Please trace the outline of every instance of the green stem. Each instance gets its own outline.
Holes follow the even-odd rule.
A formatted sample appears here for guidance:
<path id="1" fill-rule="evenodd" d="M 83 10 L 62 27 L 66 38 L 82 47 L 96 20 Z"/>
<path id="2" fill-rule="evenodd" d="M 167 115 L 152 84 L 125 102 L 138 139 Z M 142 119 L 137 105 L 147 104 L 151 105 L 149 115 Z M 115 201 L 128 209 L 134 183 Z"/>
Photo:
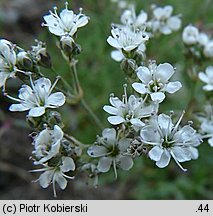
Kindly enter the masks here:
<path id="1" fill-rule="evenodd" d="M 102 130 L 104 129 L 104 127 L 100 120 L 99 119 L 91 109 L 83 98 L 81 99 L 81 103 L 85 109 L 90 115 L 93 119 L 99 128 Z"/>

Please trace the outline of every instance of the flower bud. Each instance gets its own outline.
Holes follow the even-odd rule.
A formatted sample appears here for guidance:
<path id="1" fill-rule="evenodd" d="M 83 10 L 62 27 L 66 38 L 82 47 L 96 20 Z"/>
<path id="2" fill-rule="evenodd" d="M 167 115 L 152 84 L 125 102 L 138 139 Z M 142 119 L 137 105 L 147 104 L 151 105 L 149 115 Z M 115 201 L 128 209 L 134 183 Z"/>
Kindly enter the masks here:
<path id="1" fill-rule="evenodd" d="M 60 47 L 64 54 L 68 57 L 75 56 L 79 54 L 80 54 L 81 50 L 81 49 L 80 45 L 76 44 L 73 39 L 72 37 L 68 36 L 65 36 L 61 37 L 60 43 Z"/>
<path id="2" fill-rule="evenodd" d="M 48 117 L 47 122 L 50 127 L 52 126 L 53 127 L 54 125 L 58 125 L 58 126 L 62 127 L 63 125 L 60 113 L 56 111 L 50 111 Z"/>
<path id="3" fill-rule="evenodd" d="M 128 77 L 132 77 L 133 74 L 135 74 L 135 71 L 137 67 L 136 61 L 132 59 L 124 59 L 121 63 L 121 68 Z"/>
<path id="4" fill-rule="evenodd" d="M 17 64 L 20 69 L 22 69 L 31 70 L 33 66 L 33 62 L 28 53 L 24 51 L 22 51 L 18 53 L 17 56 Z"/>

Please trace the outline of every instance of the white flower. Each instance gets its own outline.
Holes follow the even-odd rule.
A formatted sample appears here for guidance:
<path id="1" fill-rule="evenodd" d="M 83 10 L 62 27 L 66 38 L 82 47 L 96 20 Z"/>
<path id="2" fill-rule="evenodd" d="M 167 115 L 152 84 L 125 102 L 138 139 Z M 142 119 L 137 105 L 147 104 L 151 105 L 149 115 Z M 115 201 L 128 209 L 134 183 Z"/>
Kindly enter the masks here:
<path id="1" fill-rule="evenodd" d="M 133 95 L 130 95 L 128 99 L 126 91 L 126 86 L 124 86 L 124 91 L 125 93 L 122 102 L 118 97 L 110 96 L 109 102 L 113 106 L 105 105 L 103 108 L 105 111 L 113 116 L 108 117 L 108 121 L 113 125 L 116 125 L 124 123 L 126 124 L 130 123 L 135 129 L 139 128 L 145 125 L 142 120 L 143 118 L 147 118 L 148 117 L 155 111 L 153 106 L 152 105 L 146 106 L 142 98 L 138 98 Z"/>
<path id="2" fill-rule="evenodd" d="M 135 11 L 135 7 L 134 6 L 130 9 L 128 9 L 124 10 L 121 16 L 121 23 L 131 28 L 132 26 L 135 29 L 144 29 L 144 27 L 146 23 L 148 17 L 147 13 L 142 10 L 141 10 L 139 15 L 137 16 Z"/>
<path id="3" fill-rule="evenodd" d="M 189 45 L 193 45 L 197 43 L 199 38 L 199 30 L 195 27 L 191 25 L 189 25 L 185 27 L 182 34 L 182 39 L 185 44 Z"/>
<path id="4" fill-rule="evenodd" d="M 54 167 L 49 166 L 44 164 L 44 168 L 36 170 L 31 171 L 34 172 L 39 172 L 43 171 L 45 172 L 41 174 L 38 180 L 42 188 L 47 188 L 50 184 L 54 184 L 53 185 L 54 196 L 56 197 L 56 193 L 55 184 L 56 182 L 63 191 L 65 189 L 67 185 L 67 181 L 66 178 L 71 179 L 75 178 L 73 177 L 71 177 L 65 174 L 67 172 L 76 170 L 75 169 L 75 164 L 72 158 L 68 157 L 62 157 L 62 158 L 58 165 Z"/>
<path id="5" fill-rule="evenodd" d="M 203 90 L 208 91 L 212 91 L 213 89 L 213 66 L 208 66 L 205 71 L 205 74 L 204 72 L 200 72 L 198 75 L 200 80 L 204 82 L 205 83 L 207 84 L 204 87 L 203 85 Z"/>
<path id="6" fill-rule="evenodd" d="M 153 13 L 153 18 L 150 23 L 151 28 L 154 33 L 157 32 L 159 32 L 165 35 L 171 34 L 174 31 L 176 31 L 180 29 L 181 25 L 181 20 L 179 16 L 172 16 L 173 8 L 173 7 L 169 5 L 167 6 L 154 8 Z"/>
<path id="7" fill-rule="evenodd" d="M 202 46 L 206 46 L 209 41 L 209 38 L 207 34 L 205 33 L 201 33 L 203 32 L 199 33 L 198 39 L 198 43 Z"/>
<path id="8" fill-rule="evenodd" d="M 53 130 L 51 130 L 47 128 L 40 132 L 36 138 L 35 136 L 34 143 L 34 147 L 36 149 L 32 152 L 35 154 L 36 158 L 39 161 L 35 161 L 34 164 L 41 164 L 46 162 L 59 153 L 60 148 L 62 139 L 63 139 L 63 132 L 59 126 L 55 125 Z"/>
<path id="9" fill-rule="evenodd" d="M 55 82 L 51 87 L 51 82 L 49 79 L 45 78 L 41 78 L 33 82 L 31 78 L 31 87 L 27 85 L 23 85 L 19 91 L 19 96 L 18 94 L 19 99 L 17 99 L 7 95 L 7 97 L 8 97 L 20 103 L 21 104 L 12 104 L 9 109 L 11 111 L 25 111 L 29 110 L 28 116 L 34 117 L 38 117 L 44 114 L 46 108 L 57 108 L 61 106 L 65 103 L 65 98 L 64 94 L 60 92 L 52 93 L 52 91 L 56 84 L 58 80 L 58 78 Z"/>
<path id="10" fill-rule="evenodd" d="M 88 151 L 87 151 L 90 156 L 94 158 L 99 158 L 99 160 L 97 168 L 100 172 L 107 172 L 109 171 L 111 166 L 113 165 L 114 170 L 116 178 L 117 178 L 117 174 L 116 167 L 117 166 L 124 170 L 129 170 L 133 165 L 133 160 L 131 157 L 124 155 L 126 152 L 128 147 L 129 147 L 131 139 L 125 138 L 121 138 L 117 137 L 116 130 L 113 128 L 105 128 L 102 133 L 102 137 L 99 137 L 95 145 L 89 147 Z"/>
<path id="11" fill-rule="evenodd" d="M 156 164 L 160 169 L 165 167 L 169 164 L 171 156 L 173 158 L 180 168 L 184 171 L 187 171 L 179 164 L 182 162 L 188 161 L 192 159 L 198 159 L 198 150 L 194 147 L 197 147 L 201 142 L 201 137 L 190 125 L 186 125 L 181 128 L 179 125 L 182 119 L 183 113 L 175 126 L 172 122 L 171 117 L 164 114 L 160 114 L 159 116 L 155 116 L 150 120 L 150 124 L 144 127 L 141 131 L 140 135 L 141 137 L 141 141 L 145 144 L 153 146 L 151 150 L 147 153 L 152 160 L 156 161 Z"/>
<path id="12" fill-rule="evenodd" d="M 137 69 L 137 75 L 140 80 L 143 83 L 140 83 L 136 82 L 131 85 L 133 86 L 134 90 L 141 94 L 149 94 L 151 97 L 152 101 L 157 101 L 155 102 L 161 103 L 165 98 L 165 92 L 171 93 L 175 93 L 177 91 L 182 87 L 181 83 L 178 81 L 173 82 L 169 82 L 169 80 L 175 72 L 175 71 L 172 65 L 168 63 L 159 64 L 158 67 L 155 62 L 150 62 L 149 67 L 141 66 Z"/>
<path id="13" fill-rule="evenodd" d="M 68 35 L 72 37 L 76 32 L 78 28 L 85 26 L 88 22 L 88 18 L 89 19 L 86 15 L 82 14 L 82 10 L 81 8 L 79 14 L 76 15 L 72 10 L 68 10 L 68 3 L 65 3 L 66 8 L 60 13 L 60 15 L 57 14 L 57 9 L 55 6 L 54 11 L 55 12 L 50 11 L 50 14 L 44 16 L 45 24 L 43 23 L 42 25 L 48 27 L 49 31 L 57 36 L 64 36 Z"/>
<path id="14" fill-rule="evenodd" d="M 16 54 L 14 50 L 14 45 L 10 42 L 4 39 L 1 39 L 0 42 L 0 88 L 3 87 L 4 87 L 5 90 L 5 84 L 7 79 L 15 76 L 16 66 L 15 68 L 16 60 Z"/>
<path id="15" fill-rule="evenodd" d="M 204 50 L 204 55 L 209 58 L 213 58 L 213 40 L 210 41 L 205 45 Z"/>
<path id="16" fill-rule="evenodd" d="M 123 51 L 129 52 L 136 49 L 147 40 L 148 40 L 148 36 L 143 34 L 145 33 L 144 32 L 139 30 L 134 32 L 127 28 L 123 28 L 113 27 L 111 31 L 112 36 L 109 36 L 107 40 L 108 43 L 113 47 L 120 50 L 125 50 Z"/>

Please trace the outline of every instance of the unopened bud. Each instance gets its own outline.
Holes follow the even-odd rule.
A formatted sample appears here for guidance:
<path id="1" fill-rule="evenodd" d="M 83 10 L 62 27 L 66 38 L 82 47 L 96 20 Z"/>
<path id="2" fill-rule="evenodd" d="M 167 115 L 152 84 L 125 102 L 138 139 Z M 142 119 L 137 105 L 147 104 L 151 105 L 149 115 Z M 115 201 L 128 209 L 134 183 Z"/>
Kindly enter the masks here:
<path id="1" fill-rule="evenodd" d="M 33 62 L 28 53 L 24 51 L 22 51 L 18 53 L 17 56 L 17 64 L 20 69 L 28 70 L 32 69 L 33 65 Z"/>
<path id="2" fill-rule="evenodd" d="M 127 76 L 131 77 L 135 72 L 136 68 L 137 70 L 137 65 L 135 61 L 136 60 L 130 59 L 124 59 L 121 63 L 121 68 Z"/>
<path id="3" fill-rule="evenodd" d="M 52 65 L 50 56 L 47 51 L 46 48 L 43 48 L 39 50 L 38 54 L 40 58 L 39 57 L 38 63 L 40 66 L 48 68 L 51 68 Z"/>

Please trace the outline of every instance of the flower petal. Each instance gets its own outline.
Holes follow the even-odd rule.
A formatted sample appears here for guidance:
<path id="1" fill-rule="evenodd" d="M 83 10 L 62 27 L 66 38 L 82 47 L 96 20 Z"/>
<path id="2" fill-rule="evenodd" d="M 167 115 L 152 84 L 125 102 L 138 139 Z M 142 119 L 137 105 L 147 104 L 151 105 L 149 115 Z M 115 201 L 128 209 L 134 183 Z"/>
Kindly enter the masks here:
<path id="1" fill-rule="evenodd" d="M 74 160 L 70 157 L 62 157 L 62 165 L 60 167 L 62 171 L 63 172 L 67 172 L 76 170 L 75 169 L 75 165 Z"/>
<path id="2" fill-rule="evenodd" d="M 155 102 L 161 103 L 165 98 L 165 94 L 162 92 L 154 92 L 156 93 L 152 93 L 150 94 L 152 101 L 157 101 Z"/>
<path id="3" fill-rule="evenodd" d="M 137 69 L 137 75 L 139 79 L 140 79 L 142 83 L 147 84 L 151 81 L 149 80 L 152 80 L 152 75 L 150 71 L 147 67 L 141 66 Z"/>
<path id="4" fill-rule="evenodd" d="M 176 82 L 169 82 L 166 86 L 166 92 L 170 93 L 174 93 L 179 90 L 182 86 L 182 84 L 178 81 L 174 81 Z"/>
<path id="5" fill-rule="evenodd" d="M 13 112 L 20 111 L 21 112 L 22 111 L 26 111 L 30 109 L 30 108 L 25 106 L 22 104 L 12 104 L 9 108 L 9 110 Z"/>
<path id="6" fill-rule="evenodd" d="M 118 113 L 118 112 L 117 108 L 110 106 L 106 105 L 103 107 L 104 111 L 105 111 L 110 114 L 115 115 L 119 114 Z"/>
<path id="7" fill-rule="evenodd" d="M 31 109 L 30 110 L 28 115 L 32 117 L 37 117 L 42 116 L 45 112 L 45 107 L 35 107 Z"/>
<path id="8" fill-rule="evenodd" d="M 146 86 L 145 85 L 141 83 L 136 83 L 136 82 L 132 84 L 132 86 L 136 92 L 137 92 L 141 94 L 146 94 L 148 92 Z"/>
<path id="9" fill-rule="evenodd" d="M 124 59 L 124 56 L 120 50 L 115 50 L 111 52 L 111 58 L 116 61 L 119 62 L 123 59 Z"/>
<path id="10" fill-rule="evenodd" d="M 125 138 L 121 138 L 118 143 L 118 147 L 121 153 L 125 152 L 130 145 L 131 139 Z"/>
<path id="11" fill-rule="evenodd" d="M 56 172 L 55 175 L 55 180 L 58 184 L 63 191 L 65 189 L 67 185 L 67 181 L 63 176 L 61 172 Z"/>
<path id="12" fill-rule="evenodd" d="M 172 65 L 168 63 L 162 63 L 164 64 L 159 64 L 157 67 L 157 71 L 156 75 L 157 79 L 159 79 L 163 82 L 167 82 L 175 72 L 175 71 Z"/>
<path id="13" fill-rule="evenodd" d="M 164 151 L 163 149 L 158 146 L 153 147 L 151 150 L 150 150 L 148 154 L 151 160 L 158 161 L 159 161 Z"/>
<path id="14" fill-rule="evenodd" d="M 110 168 L 112 163 L 112 159 L 108 157 L 103 157 L 99 160 L 97 168 L 100 172 L 108 172 Z"/>
<path id="15" fill-rule="evenodd" d="M 58 107 L 62 106 L 65 102 L 65 98 L 64 94 L 60 92 L 56 92 L 56 93 L 51 94 L 48 98 L 46 102 L 47 106 L 46 104 L 47 108 L 49 105 L 52 106 Z"/>
<path id="16" fill-rule="evenodd" d="M 132 168 L 134 163 L 133 164 L 133 159 L 131 157 L 127 156 L 121 156 L 119 160 L 119 164 L 120 168 L 124 170 L 128 170 Z"/>
<path id="17" fill-rule="evenodd" d="M 167 166 L 169 164 L 171 156 L 170 153 L 166 150 L 164 150 L 163 154 L 161 156 L 160 160 L 156 162 L 156 164 L 159 168 L 163 168 Z"/>
<path id="18" fill-rule="evenodd" d="M 113 128 L 107 128 L 103 130 L 102 133 L 103 138 L 105 139 L 108 144 L 110 144 L 114 145 L 116 141 L 116 130 Z"/>
<path id="19" fill-rule="evenodd" d="M 119 49 L 123 48 L 122 47 L 118 42 L 118 41 L 111 36 L 109 36 L 107 40 L 108 43 L 113 47 Z"/>
<path id="20" fill-rule="evenodd" d="M 171 151 L 172 151 L 174 155 L 177 160 L 177 161 L 182 162 L 183 162 L 191 160 L 191 156 L 190 152 L 186 150 L 185 152 L 184 148 L 178 146 L 174 146 Z"/>
<path id="21" fill-rule="evenodd" d="M 117 125 L 122 123 L 126 121 L 125 120 L 123 117 L 119 116 L 112 116 L 108 117 L 108 119 L 109 123 L 113 125 Z"/>
<path id="22" fill-rule="evenodd" d="M 94 158 L 98 157 L 102 157 L 106 155 L 107 154 L 107 150 L 106 147 L 102 146 L 92 145 L 94 146 L 89 147 L 87 151 L 87 152 L 90 157 L 94 157 Z"/>
<path id="23" fill-rule="evenodd" d="M 54 172 L 51 170 L 47 170 L 49 171 L 46 171 L 40 175 L 39 180 L 39 182 L 42 188 L 47 188 L 50 184 L 52 180 Z"/>

